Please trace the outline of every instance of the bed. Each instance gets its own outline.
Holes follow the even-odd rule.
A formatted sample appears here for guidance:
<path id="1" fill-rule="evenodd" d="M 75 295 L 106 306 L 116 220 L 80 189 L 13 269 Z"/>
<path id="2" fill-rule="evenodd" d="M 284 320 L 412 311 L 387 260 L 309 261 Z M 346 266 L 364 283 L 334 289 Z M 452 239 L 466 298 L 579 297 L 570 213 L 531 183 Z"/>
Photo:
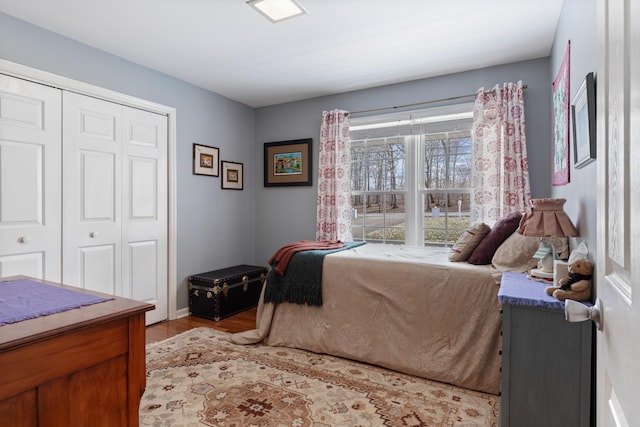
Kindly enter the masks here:
<path id="1" fill-rule="evenodd" d="M 450 249 L 379 244 L 367 244 L 325 255 L 322 266 L 322 306 L 286 303 L 266 303 L 260 299 L 256 324 L 256 329 L 232 335 L 233 342 L 248 344 L 263 341 L 268 345 L 291 347 L 353 359 L 441 382 L 493 394 L 499 394 L 500 377 L 501 323 L 500 307 L 497 297 L 499 286 L 492 265 L 477 265 L 449 260 Z"/>

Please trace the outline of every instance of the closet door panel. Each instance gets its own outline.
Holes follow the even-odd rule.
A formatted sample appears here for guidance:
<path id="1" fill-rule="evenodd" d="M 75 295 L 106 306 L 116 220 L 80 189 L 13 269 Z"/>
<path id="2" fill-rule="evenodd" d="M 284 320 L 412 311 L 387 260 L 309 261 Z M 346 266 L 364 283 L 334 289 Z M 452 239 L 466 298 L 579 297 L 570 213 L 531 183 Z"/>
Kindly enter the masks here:
<path id="1" fill-rule="evenodd" d="M 158 212 L 157 196 L 157 187 L 158 171 L 156 159 L 142 158 L 130 156 L 129 161 L 129 182 L 130 206 L 129 219 L 142 221 L 147 220 L 156 220 Z"/>
<path id="2" fill-rule="evenodd" d="M 115 255 L 115 245 L 111 244 L 101 245 L 82 247 L 78 248 L 79 258 L 77 264 L 79 271 L 78 270 L 79 283 L 82 283 L 84 288 L 113 295 L 116 295 L 118 288 L 113 266 L 116 264 Z"/>
<path id="3" fill-rule="evenodd" d="M 140 301 L 147 301 L 157 299 L 157 283 L 158 279 L 157 274 L 158 264 L 157 260 L 158 256 L 158 246 L 157 241 L 130 242 L 128 248 L 130 271 L 130 277 L 132 285 L 131 298 Z"/>
<path id="4" fill-rule="evenodd" d="M 61 165 L 61 90 L 4 75 L 0 75 L 0 276 L 6 276 L 22 274 L 55 281 L 59 281 L 61 277 L 61 187 L 60 183 Z"/>
<path id="5" fill-rule="evenodd" d="M 0 148 L 0 183 L 3 183 L 0 195 L 0 213 L 3 223 L 20 223 L 34 225 L 43 225 L 44 210 L 42 197 L 44 172 L 42 165 L 43 149 L 42 145 L 34 145 L 22 142 L 5 141 Z"/>
<path id="6" fill-rule="evenodd" d="M 113 223 L 117 221 L 117 215 L 116 211 L 118 204 L 116 198 L 116 184 L 117 186 L 116 171 L 117 166 L 114 153 L 95 152 L 83 150 L 79 153 L 79 171 L 81 187 L 79 193 L 80 221 L 84 223 L 94 222 L 101 222 Z"/>
<path id="7" fill-rule="evenodd" d="M 154 304 L 156 309 L 146 314 L 147 324 L 153 323 L 166 319 L 167 309 L 167 283 L 168 279 L 167 264 L 168 207 L 167 190 L 167 120 L 166 116 L 126 107 L 123 107 L 123 184 L 123 230 L 125 255 L 123 259 L 123 296 Z"/>
<path id="8" fill-rule="evenodd" d="M 45 259 L 44 252 L 34 252 L 30 253 L 25 253 L 14 255 L 6 255 L 0 256 L 0 277 L 23 275 L 40 278 L 44 276 L 44 265 Z"/>
<path id="9" fill-rule="evenodd" d="M 63 281 L 67 284 L 117 295 L 122 295 L 121 269 L 122 265 L 121 165 L 122 159 L 121 121 L 122 107 L 117 104 L 65 91 L 63 98 L 63 137 L 64 141 L 63 172 L 64 203 L 63 210 Z"/>

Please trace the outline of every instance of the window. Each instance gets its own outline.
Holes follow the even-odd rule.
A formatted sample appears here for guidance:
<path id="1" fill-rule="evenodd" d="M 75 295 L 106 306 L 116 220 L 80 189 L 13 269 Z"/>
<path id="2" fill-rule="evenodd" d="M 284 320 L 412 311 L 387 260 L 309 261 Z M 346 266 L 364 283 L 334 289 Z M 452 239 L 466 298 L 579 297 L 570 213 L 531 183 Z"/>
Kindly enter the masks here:
<path id="1" fill-rule="evenodd" d="M 353 221 L 353 240 L 416 245 L 451 246 L 470 224 L 471 182 L 471 132 L 473 104 L 467 103 L 416 111 L 351 119 L 350 134 L 352 160 L 351 164 Z"/>

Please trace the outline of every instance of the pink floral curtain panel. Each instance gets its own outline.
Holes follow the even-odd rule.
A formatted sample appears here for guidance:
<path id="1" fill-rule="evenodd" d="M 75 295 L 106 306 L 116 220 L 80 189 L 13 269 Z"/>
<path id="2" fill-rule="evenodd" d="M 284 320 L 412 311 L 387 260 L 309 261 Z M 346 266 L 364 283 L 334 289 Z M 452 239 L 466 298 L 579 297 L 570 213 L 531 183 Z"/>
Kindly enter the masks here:
<path id="1" fill-rule="evenodd" d="M 349 113 L 341 110 L 323 111 L 320 137 L 319 156 L 316 238 L 316 240 L 333 240 L 352 241 L 351 214 L 352 216 L 351 199 L 350 165 L 351 161 L 349 134 Z"/>
<path id="2" fill-rule="evenodd" d="M 471 217 L 472 223 L 483 222 L 491 225 L 504 216 L 515 211 L 523 212 L 528 208 L 531 197 L 526 144 L 526 132 L 523 95 L 524 90 L 522 82 L 516 83 L 505 83 L 501 89 L 498 84 L 493 90 L 486 92 L 483 87 L 478 90 L 475 103 L 472 133 L 473 143 L 473 192 Z"/>

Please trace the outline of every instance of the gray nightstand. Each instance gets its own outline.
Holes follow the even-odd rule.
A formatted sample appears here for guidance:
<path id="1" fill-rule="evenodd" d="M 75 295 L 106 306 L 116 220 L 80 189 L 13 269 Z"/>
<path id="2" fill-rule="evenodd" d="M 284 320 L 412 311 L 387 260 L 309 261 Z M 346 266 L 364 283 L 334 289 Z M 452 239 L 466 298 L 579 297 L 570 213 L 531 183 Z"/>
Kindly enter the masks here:
<path id="1" fill-rule="evenodd" d="M 503 341 L 500 425 L 515 427 L 550 427 L 591 426 L 594 418 L 591 413 L 592 385 L 592 342 L 594 331 L 592 322 L 570 323 L 564 319 L 564 303 L 548 295 L 543 291 L 547 284 L 528 279 L 525 273 L 503 273 L 498 297 L 503 306 Z"/>

